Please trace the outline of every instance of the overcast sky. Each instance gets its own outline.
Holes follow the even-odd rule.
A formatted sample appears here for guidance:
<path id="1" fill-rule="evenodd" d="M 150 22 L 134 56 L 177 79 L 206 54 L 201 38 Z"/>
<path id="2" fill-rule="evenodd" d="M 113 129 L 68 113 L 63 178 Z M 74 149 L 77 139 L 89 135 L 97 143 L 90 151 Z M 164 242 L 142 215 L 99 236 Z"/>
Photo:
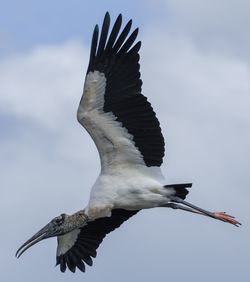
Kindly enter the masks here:
<path id="1" fill-rule="evenodd" d="M 217 0 L 150 0 L 118 1 L 84 1 L 80 0 L 28 1 L 1 1 L 0 36 L 0 178 L 1 187 L 0 208 L 1 235 L 0 246 L 0 280 L 9 282 L 20 281 L 108 281 L 112 282 L 141 281 L 245 282 L 249 281 L 250 242 L 249 200 L 250 194 L 250 39 L 249 33 L 250 19 L 250 2 L 242 0 L 235 1 Z M 85 207 L 91 187 L 100 170 L 98 155 L 92 140 L 76 121 L 76 112 L 82 90 L 88 59 L 92 30 L 96 23 L 101 24 L 106 11 L 110 12 L 113 23 L 118 13 L 122 13 L 125 21 L 133 18 L 133 26 L 140 28 L 139 38 L 143 43 L 141 51 L 141 70 L 143 82 L 143 94 L 148 97 L 157 113 L 166 141 L 166 151 L 165 162 L 162 168 L 168 182 L 194 182 L 187 200 L 206 209 L 214 211 L 225 211 L 236 216 L 244 225 L 239 228 L 207 218 L 162 208 L 143 211 L 107 237 L 99 249 L 92 268 L 88 268 L 86 273 L 61 273 L 55 266 L 56 238 L 46 240 L 30 249 L 18 260 L 13 256 L 18 247 L 54 217 L 63 212 L 72 213 Z"/>

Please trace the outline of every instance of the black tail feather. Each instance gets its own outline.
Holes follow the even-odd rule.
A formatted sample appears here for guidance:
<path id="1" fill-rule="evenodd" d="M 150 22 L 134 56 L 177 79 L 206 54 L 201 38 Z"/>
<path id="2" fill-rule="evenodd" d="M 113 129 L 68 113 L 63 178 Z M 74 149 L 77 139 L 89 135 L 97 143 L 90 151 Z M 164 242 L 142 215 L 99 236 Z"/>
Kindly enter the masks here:
<path id="1" fill-rule="evenodd" d="M 185 183 L 183 184 L 176 184 L 164 185 L 165 188 L 171 188 L 175 190 L 175 194 L 174 196 L 178 197 L 184 200 L 189 192 L 186 188 L 190 188 L 192 187 L 192 183 Z"/>

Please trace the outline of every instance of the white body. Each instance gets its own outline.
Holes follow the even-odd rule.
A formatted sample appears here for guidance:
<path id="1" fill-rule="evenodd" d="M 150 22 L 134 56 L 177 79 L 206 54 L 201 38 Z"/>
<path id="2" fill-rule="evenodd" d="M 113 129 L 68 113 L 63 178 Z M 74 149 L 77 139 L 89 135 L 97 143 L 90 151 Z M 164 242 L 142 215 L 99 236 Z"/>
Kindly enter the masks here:
<path id="1" fill-rule="evenodd" d="M 169 196 L 174 194 L 174 190 L 170 188 L 164 188 L 165 181 L 163 176 L 162 176 L 160 168 L 156 167 L 148 167 L 141 165 L 137 165 L 135 166 L 123 166 L 117 167 L 106 173 L 101 173 L 93 187 L 90 195 L 90 199 L 87 208 L 84 210 L 91 220 L 97 218 L 111 215 L 111 210 L 117 208 L 122 208 L 128 210 L 134 210 L 150 208 L 161 206 L 169 202 Z"/>

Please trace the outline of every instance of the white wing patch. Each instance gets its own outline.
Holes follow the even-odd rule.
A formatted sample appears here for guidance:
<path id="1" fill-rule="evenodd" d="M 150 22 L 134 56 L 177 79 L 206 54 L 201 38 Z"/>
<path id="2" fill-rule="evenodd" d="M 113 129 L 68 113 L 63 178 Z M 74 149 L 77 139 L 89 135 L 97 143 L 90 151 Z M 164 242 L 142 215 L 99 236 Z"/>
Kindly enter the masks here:
<path id="1" fill-rule="evenodd" d="M 106 113 L 103 111 L 104 105 L 104 99 L 106 84 L 106 79 L 104 74 L 97 71 L 88 73 L 86 77 L 83 95 L 78 109 L 77 116 L 78 121 L 82 124 L 91 136 L 95 143 L 98 149 L 102 166 L 102 171 L 112 167 L 127 164 L 136 164 L 145 165 L 142 155 L 134 143 L 132 135 L 128 133 L 127 129 L 123 127 L 121 123 L 116 120 L 117 118 L 110 112 Z"/>
<path id="2" fill-rule="evenodd" d="M 77 115 L 79 121 L 79 116 L 81 119 L 81 115 L 85 115 L 88 112 L 92 110 L 97 109 L 102 110 L 104 105 L 104 97 L 106 85 L 106 79 L 104 74 L 99 72 L 100 71 L 95 71 L 93 72 L 89 72 L 85 79 L 84 90 L 82 98 L 80 104 Z"/>
<path id="3" fill-rule="evenodd" d="M 64 235 L 60 236 L 58 236 L 57 256 L 63 255 L 71 248 L 72 248 L 75 243 L 80 232 L 80 229 L 76 229 Z"/>

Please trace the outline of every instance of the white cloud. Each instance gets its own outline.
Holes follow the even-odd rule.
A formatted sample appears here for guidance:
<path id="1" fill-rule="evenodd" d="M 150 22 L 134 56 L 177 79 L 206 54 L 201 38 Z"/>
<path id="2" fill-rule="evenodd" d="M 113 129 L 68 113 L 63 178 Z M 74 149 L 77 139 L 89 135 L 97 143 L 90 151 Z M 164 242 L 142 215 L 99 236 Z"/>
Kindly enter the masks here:
<path id="1" fill-rule="evenodd" d="M 250 39 L 248 35 L 248 31 L 250 24 L 249 9 L 250 11 L 250 2 L 246 0 L 232 1 L 230 3 L 226 0 L 217 1 L 213 0 L 209 1 L 205 0 L 192 0 L 188 1 L 176 0 L 158 0 L 147 2 L 150 7 L 155 14 L 156 18 L 154 21 L 159 23 L 159 28 L 164 27 L 165 30 L 169 31 L 175 35 L 179 34 L 192 39 L 199 47 L 214 53 L 227 54 L 246 59 L 250 61 L 249 51 L 250 47 Z"/>
<path id="2" fill-rule="evenodd" d="M 19 115 L 21 117 L 30 118 L 44 126 L 54 128 L 61 124 L 60 127 L 67 123 L 68 116 L 72 114 L 69 110 L 73 103 L 76 102 L 75 109 L 81 95 L 86 66 L 88 62 L 88 53 L 83 47 L 84 45 L 80 42 L 73 41 L 57 46 L 38 47 L 26 54 L 19 54 L 1 61 L 0 70 L 0 98 L 1 110 L 10 113 Z"/>
<path id="3" fill-rule="evenodd" d="M 165 31 L 154 35 L 153 41 L 151 35 L 144 40 L 145 49 L 141 60 L 145 63 L 145 84 L 150 87 L 150 92 L 155 92 L 155 86 L 159 92 L 165 91 L 167 94 L 156 95 L 161 100 L 162 95 L 170 97 L 170 103 L 176 102 L 181 109 L 181 116 L 183 111 L 200 111 L 202 106 L 201 114 L 208 114 L 209 116 L 222 117 L 235 119 L 242 122 L 249 122 L 250 117 L 248 113 L 248 109 L 250 86 L 249 78 L 250 72 L 250 65 L 243 60 L 234 57 L 213 55 L 211 53 L 198 49 L 191 41 L 186 38 L 177 38 L 172 35 L 168 36 Z M 188 108 L 186 102 L 189 101 Z"/>

